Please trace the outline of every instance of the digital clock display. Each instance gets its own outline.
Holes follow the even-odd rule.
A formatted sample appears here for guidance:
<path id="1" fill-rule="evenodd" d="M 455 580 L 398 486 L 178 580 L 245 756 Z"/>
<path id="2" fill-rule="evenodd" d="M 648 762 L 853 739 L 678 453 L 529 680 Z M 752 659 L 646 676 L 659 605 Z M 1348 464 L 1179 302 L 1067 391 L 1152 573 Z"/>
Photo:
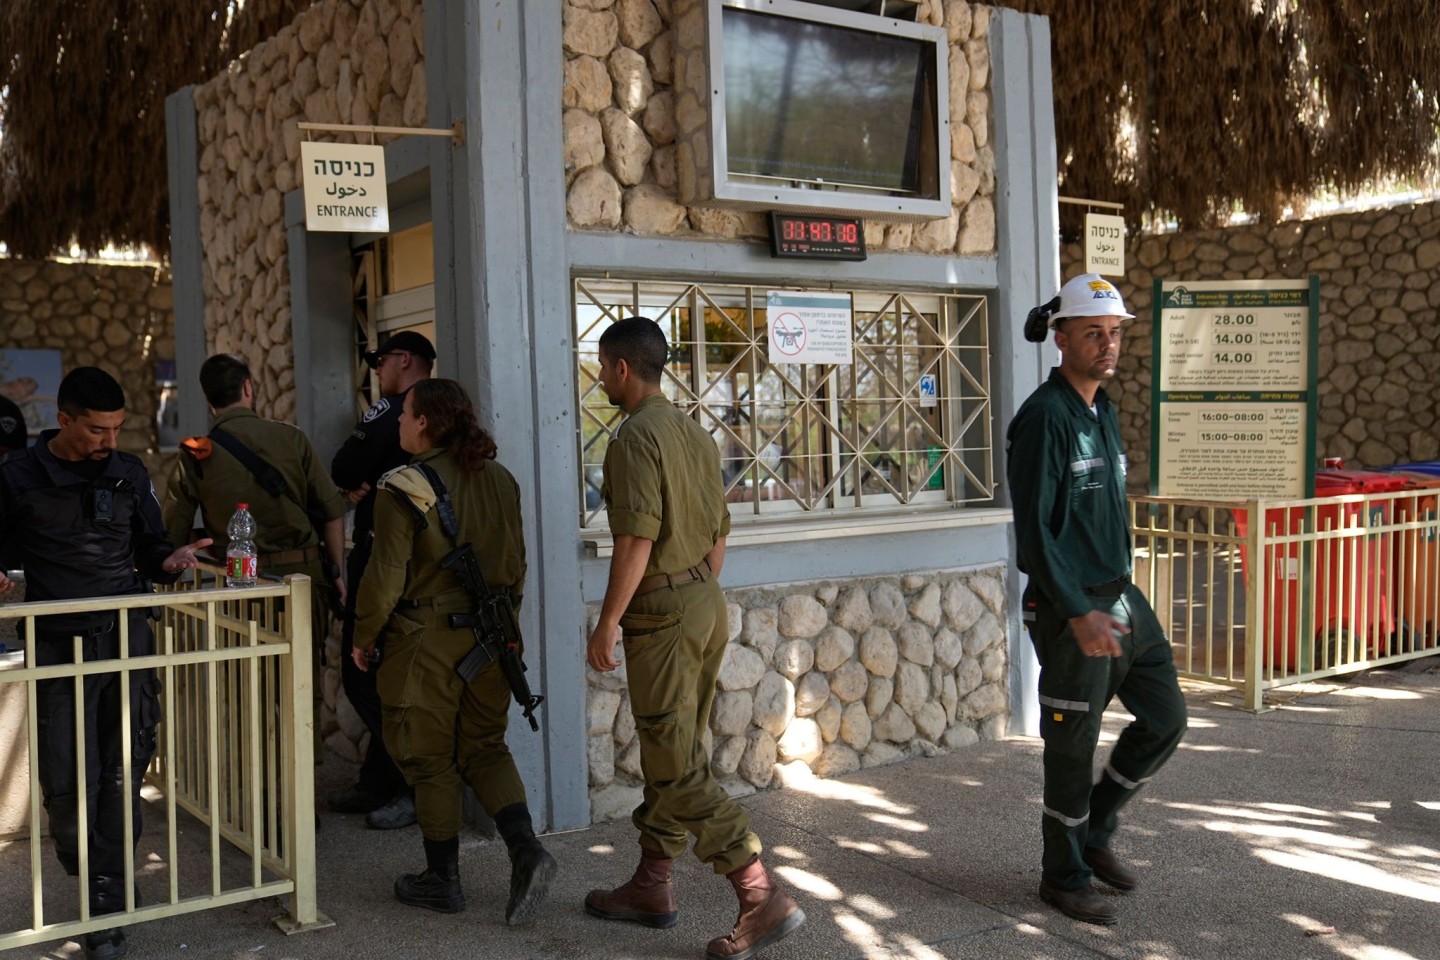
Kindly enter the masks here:
<path id="1" fill-rule="evenodd" d="M 771 212 L 771 228 L 772 256 L 779 257 L 861 261 L 867 258 L 862 222 L 854 218 L 801 215 Z"/>

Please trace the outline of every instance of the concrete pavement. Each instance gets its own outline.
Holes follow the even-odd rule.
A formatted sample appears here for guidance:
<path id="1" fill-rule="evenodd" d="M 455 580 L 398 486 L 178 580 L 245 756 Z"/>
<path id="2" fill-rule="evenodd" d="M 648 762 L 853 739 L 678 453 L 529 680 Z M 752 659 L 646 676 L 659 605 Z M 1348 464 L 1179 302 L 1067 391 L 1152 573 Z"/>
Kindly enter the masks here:
<path id="1" fill-rule="evenodd" d="M 1258 716 L 1240 711 L 1238 695 L 1220 687 L 1186 684 L 1192 729 L 1168 768 L 1128 808 L 1114 847 L 1141 872 L 1141 888 L 1118 898 L 1120 924 L 1106 929 L 1071 921 L 1038 901 L 1040 742 L 1019 737 L 866 771 L 833 782 L 797 777 L 789 788 L 744 799 L 767 850 L 766 861 L 808 912 L 808 926 L 762 955 L 769 960 L 828 958 L 1031 958 L 1035 960 L 1297 958 L 1324 960 L 1419 960 L 1440 957 L 1440 678 L 1433 661 L 1285 691 L 1278 709 Z M 281 911 L 273 900 L 134 927 L 129 957 L 309 958 L 324 960 L 481 956 L 494 960 L 702 957 L 705 941 L 730 929 L 736 906 L 727 884 L 692 858 L 676 865 L 681 921 L 666 932 L 591 919 L 580 906 L 586 890 L 628 878 L 637 851 L 628 821 L 552 836 L 546 842 L 563 869 L 544 915 L 531 928 L 507 928 L 502 921 L 509 871 L 503 845 L 468 832 L 462 838 L 461 871 L 470 908 L 448 917 L 401 906 L 389 893 L 394 876 L 422 867 L 419 833 L 368 831 L 362 817 L 325 814 L 319 840 L 321 909 L 336 921 L 335 928 L 286 938 L 267 922 Z M 345 783 L 354 770 L 331 757 L 320 769 L 320 795 Z M 80 956 L 73 942 L 14 953 L 51 958 Z M 1127 718 L 1112 710 L 1105 729 L 1111 737 Z"/>

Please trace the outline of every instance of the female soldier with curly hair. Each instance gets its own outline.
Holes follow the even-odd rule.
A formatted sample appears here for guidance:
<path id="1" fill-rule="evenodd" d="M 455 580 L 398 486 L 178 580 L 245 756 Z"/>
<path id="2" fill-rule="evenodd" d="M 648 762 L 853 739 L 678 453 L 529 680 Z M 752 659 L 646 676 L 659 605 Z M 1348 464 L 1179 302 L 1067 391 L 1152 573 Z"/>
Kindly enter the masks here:
<path id="1" fill-rule="evenodd" d="M 369 668 L 376 639 L 384 635 L 384 654 L 377 676 L 387 746 L 415 793 L 418 819 L 424 839 L 427 870 L 398 878 L 393 889 L 400 902 L 453 913 L 465 907 L 458 871 L 458 834 L 461 821 L 462 782 L 471 786 L 508 846 L 512 867 L 507 923 L 521 925 L 537 915 L 558 866 L 535 836 L 524 787 L 505 740 L 510 693 L 498 663 L 487 664 L 467 685 L 454 670 L 476 642 L 471 628 L 449 626 L 449 614 L 473 612 L 473 603 L 452 570 L 440 568 L 440 562 L 457 544 L 470 543 L 492 590 L 507 590 L 518 605 L 526 570 L 518 485 L 508 470 L 496 461 L 496 442 L 477 424 L 472 404 L 461 386 L 450 379 L 421 380 L 407 393 L 399 423 L 401 447 L 413 455 L 411 463 L 384 476 L 375 505 L 373 551 L 358 592 L 354 658 L 361 671 Z M 445 531 L 436 510 L 438 495 L 421 466 L 437 473 L 448 493 L 459 528 L 453 540 Z"/>

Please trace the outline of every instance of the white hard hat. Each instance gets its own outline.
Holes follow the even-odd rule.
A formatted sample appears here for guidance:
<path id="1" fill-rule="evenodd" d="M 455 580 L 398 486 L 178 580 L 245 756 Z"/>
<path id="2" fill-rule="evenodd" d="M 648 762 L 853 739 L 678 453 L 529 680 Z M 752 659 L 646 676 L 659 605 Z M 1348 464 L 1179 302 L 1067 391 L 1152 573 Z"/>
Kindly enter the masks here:
<path id="1" fill-rule="evenodd" d="M 1134 315 L 1127 312 L 1121 295 L 1114 285 L 1096 273 L 1086 273 L 1073 278 L 1062 287 L 1059 294 L 1060 307 L 1051 314 L 1052 326 L 1064 318 L 1073 317 L 1113 316 L 1129 319 Z"/>

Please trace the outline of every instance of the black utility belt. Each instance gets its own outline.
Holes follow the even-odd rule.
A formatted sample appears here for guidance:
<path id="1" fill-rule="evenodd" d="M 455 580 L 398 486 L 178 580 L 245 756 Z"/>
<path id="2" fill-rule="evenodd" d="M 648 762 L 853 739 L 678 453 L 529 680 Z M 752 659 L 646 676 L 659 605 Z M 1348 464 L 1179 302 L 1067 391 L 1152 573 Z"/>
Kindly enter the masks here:
<path id="1" fill-rule="evenodd" d="M 1129 575 L 1123 575 L 1115 579 L 1103 583 L 1082 587 L 1083 591 L 1086 595 L 1097 598 L 1115 599 L 1123 595 L 1131 582 Z"/>
<path id="2" fill-rule="evenodd" d="M 69 627 L 62 627 L 47 625 L 37 625 L 36 632 L 39 639 L 43 641 L 54 642 L 69 642 L 73 637 L 78 636 L 85 638 L 100 636 L 115 632 L 118 624 L 116 620 L 107 620 L 99 623 Z"/>

